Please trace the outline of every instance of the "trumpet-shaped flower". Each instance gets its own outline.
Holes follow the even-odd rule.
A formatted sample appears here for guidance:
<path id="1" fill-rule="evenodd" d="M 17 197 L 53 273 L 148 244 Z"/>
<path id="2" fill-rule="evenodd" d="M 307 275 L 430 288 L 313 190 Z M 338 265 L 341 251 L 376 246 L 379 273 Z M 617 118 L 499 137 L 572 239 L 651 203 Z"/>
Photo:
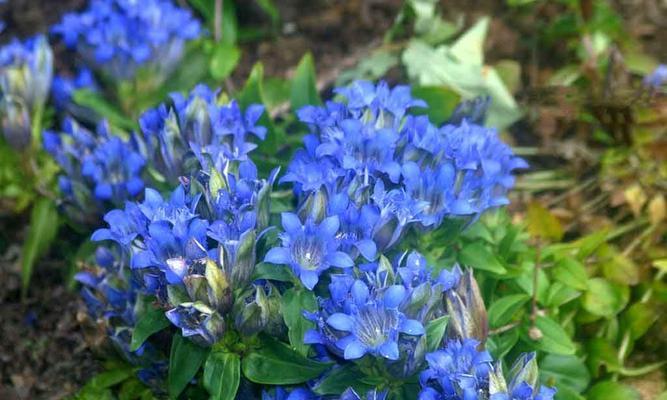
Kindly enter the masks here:
<path id="1" fill-rule="evenodd" d="M 263 261 L 274 264 L 282 264 L 290 266 L 306 288 L 312 290 L 318 282 L 320 274 L 331 267 L 348 268 L 353 266 L 353 260 L 345 253 L 338 250 L 340 244 L 336 239 L 340 224 L 338 217 L 330 217 L 323 220 L 320 224 L 316 224 L 312 219 L 308 219 L 303 225 L 297 215 L 292 213 L 282 213 L 282 224 L 284 231 L 280 236 L 281 242 L 281 247 L 275 247 L 269 250 Z"/>

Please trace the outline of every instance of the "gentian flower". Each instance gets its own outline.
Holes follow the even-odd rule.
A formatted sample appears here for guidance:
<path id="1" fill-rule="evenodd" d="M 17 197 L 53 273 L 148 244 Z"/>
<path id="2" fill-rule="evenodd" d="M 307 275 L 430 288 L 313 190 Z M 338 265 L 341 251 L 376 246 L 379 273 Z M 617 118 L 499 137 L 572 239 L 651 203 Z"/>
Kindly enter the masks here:
<path id="1" fill-rule="evenodd" d="M 340 224 L 338 217 L 330 217 L 325 219 L 318 225 L 310 218 L 303 225 L 297 215 L 292 213 L 282 213 L 282 224 L 284 231 L 280 236 L 282 246 L 271 248 L 265 257 L 264 262 L 275 264 L 284 264 L 290 266 L 293 272 L 298 276 L 305 287 L 312 290 L 318 282 L 320 274 L 331 267 L 347 268 L 352 267 L 354 263 L 350 256 L 338 250 L 340 244 L 336 239 Z"/>
<path id="2" fill-rule="evenodd" d="M 162 104 L 145 112 L 140 118 L 141 133 L 135 136 L 135 141 L 146 158 L 150 160 L 155 169 L 170 181 L 175 182 L 179 176 L 196 173 L 200 169 L 206 171 L 212 167 L 220 171 L 229 169 L 229 163 L 237 164 L 249 160 L 248 155 L 258 145 L 248 140 L 251 135 L 262 141 L 266 134 L 266 128 L 257 124 L 264 107 L 257 105 L 250 105 L 243 113 L 235 101 L 225 104 L 221 103 L 217 92 L 203 85 L 199 85 L 193 89 L 188 98 L 178 94 L 171 94 L 171 104 Z"/>
<path id="3" fill-rule="evenodd" d="M 90 220 L 102 214 L 109 204 L 121 207 L 127 200 L 136 198 L 142 193 L 144 186 L 142 175 L 146 163 L 143 157 L 128 143 L 116 136 L 112 135 L 106 122 L 98 124 L 96 133 L 92 133 L 71 119 L 66 119 L 63 124 L 63 132 L 59 133 L 48 131 L 44 132 L 44 149 L 51 154 L 64 172 L 59 179 L 59 183 L 64 202 L 65 209 L 77 220 Z M 82 210 L 87 212 L 82 214 Z"/>
<path id="4" fill-rule="evenodd" d="M 479 342 L 473 339 L 467 339 L 463 341 L 449 341 L 443 349 L 426 355 L 428 366 L 420 375 L 420 382 L 423 389 L 419 396 L 419 400 L 443 400 L 448 399 L 475 400 L 481 398 L 488 392 L 489 376 L 492 366 L 492 358 L 488 352 L 478 350 Z"/>
<path id="5" fill-rule="evenodd" d="M 76 90 L 85 89 L 94 91 L 98 90 L 98 85 L 91 70 L 85 67 L 79 69 L 74 77 L 69 77 L 61 75 L 56 75 L 53 80 L 51 91 L 51 93 L 55 107 L 59 110 L 63 110 L 72 111 L 72 109 L 77 110 L 75 104 L 72 104 L 72 96 Z"/>
<path id="6" fill-rule="evenodd" d="M 347 87 L 334 90 L 343 101 L 330 101 L 323 107 L 307 106 L 298 111 L 299 119 L 310 127 L 311 133 L 304 139 L 305 149 L 296 152 L 282 181 L 292 183 L 299 202 L 299 216 L 310 216 L 318 220 L 324 217 L 322 210 L 327 209 L 326 216 L 337 216 L 341 219 L 354 210 L 330 207 L 326 203 L 344 193 L 357 210 L 364 208 L 373 212 L 372 224 L 365 227 L 372 232 L 364 237 L 374 241 L 377 250 L 382 251 L 394 246 L 411 227 L 427 230 L 436 229 L 447 218 L 463 218 L 471 220 L 488 209 L 507 204 L 506 192 L 514 185 L 513 171 L 527 166 L 524 161 L 514 156 L 510 148 L 499 140 L 496 131 L 475 124 L 483 119 L 487 101 L 462 106 L 450 123 L 440 128 L 433 126 L 426 117 L 409 115 L 410 109 L 427 106 L 423 101 L 412 98 L 409 86 L 390 87 L 384 81 L 376 85 L 365 81 L 358 81 Z"/>
<path id="7" fill-rule="evenodd" d="M 388 390 L 380 391 L 376 389 L 371 390 L 366 392 L 365 396 L 359 394 L 351 388 L 349 388 L 343 392 L 339 400 L 383 400 L 387 399 L 388 395 Z"/>
<path id="8" fill-rule="evenodd" d="M 140 67 L 147 67 L 151 78 L 161 82 L 175 69 L 183 57 L 186 43 L 199 37 L 202 32 L 200 24 L 192 15 L 190 11 L 176 6 L 169 0 L 145 0 L 140 2 L 132 0 L 93 0 L 85 11 L 78 13 L 69 13 L 64 16 L 61 22 L 53 27 L 52 32 L 61 37 L 67 47 L 78 52 L 90 67 L 97 69 L 117 80 L 133 79 Z"/>
<path id="9" fill-rule="evenodd" d="M 64 172 L 59 179 L 59 184 L 63 198 L 63 205 L 73 219 L 82 222 L 90 221 L 104 212 L 110 205 L 121 206 L 128 200 L 136 198 L 142 193 L 144 186 L 142 175 L 145 164 L 144 158 L 127 142 L 112 134 L 106 121 L 98 124 L 96 132 L 92 133 L 71 119 L 66 119 L 63 124 L 63 132 L 44 131 L 44 149 L 51 154 Z"/>
<path id="10" fill-rule="evenodd" d="M 167 311 L 166 316 L 176 327 L 181 328 L 182 336 L 190 338 L 204 346 L 211 346 L 217 342 L 223 335 L 225 326 L 222 318 L 217 312 L 201 302 L 190 303 L 180 303 L 177 307 Z"/>
<path id="11" fill-rule="evenodd" d="M 53 72 L 53 56 L 52 51 L 45 37 L 37 36 L 22 42 L 14 38 L 10 43 L 0 48 L 0 91 L 2 95 L 0 106 L 0 113 L 2 117 L 2 129 L 5 138 L 10 145 L 17 149 L 24 149 L 31 141 L 31 126 L 32 120 L 37 112 L 42 109 L 47 99 L 51 84 Z"/>
<path id="12" fill-rule="evenodd" d="M 270 390 L 262 390 L 262 395 L 261 400 L 318 400 L 322 399 L 307 388 L 299 387 L 288 389 L 284 388 L 280 386 L 276 386 L 276 387 Z"/>

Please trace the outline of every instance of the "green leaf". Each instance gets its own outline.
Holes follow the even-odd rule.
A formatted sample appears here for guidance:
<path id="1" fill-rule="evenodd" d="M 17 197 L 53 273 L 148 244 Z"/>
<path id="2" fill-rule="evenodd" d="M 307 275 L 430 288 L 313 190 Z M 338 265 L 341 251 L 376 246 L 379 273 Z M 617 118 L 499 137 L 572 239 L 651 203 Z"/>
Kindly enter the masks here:
<path id="1" fill-rule="evenodd" d="M 544 316 L 538 316 L 536 320 L 536 326 L 541 332 L 543 336 L 540 340 L 532 341 L 538 349 L 550 353 L 565 355 L 570 355 L 574 354 L 576 349 L 570 337 L 560 324 L 548 317 Z"/>
<path id="2" fill-rule="evenodd" d="M 510 322 L 519 309 L 520 309 L 530 300 L 530 296 L 526 294 L 516 294 L 514 295 L 509 295 L 501 298 L 493 302 L 489 308 L 488 312 L 489 318 L 489 323 L 491 328 L 496 328 L 504 325 Z"/>
<path id="3" fill-rule="evenodd" d="M 591 338 L 586 345 L 586 350 L 587 357 L 586 362 L 594 377 L 598 377 L 600 374 L 601 367 L 604 366 L 608 372 L 615 372 L 620 370 L 621 366 L 618 359 L 618 354 L 617 350 L 610 342 L 603 338 Z"/>
<path id="4" fill-rule="evenodd" d="M 528 211 L 526 217 L 528 230 L 532 235 L 546 240 L 550 240 L 555 242 L 560 241 L 564 233 L 563 229 L 558 219 L 543 206 L 537 202 L 531 202 L 528 207 Z"/>
<path id="5" fill-rule="evenodd" d="M 520 337 L 519 329 L 512 329 L 508 331 L 501 334 L 495 335 L 490 336 L 487 341 L 487 348 L 495 360 L 496 359 L 501 359 L 512 350 L 518 341 Z"/>
<path id="6" fill-rule="evenodd" d="M 133 376 L 134 372 L 128 365 L 124 368 L 118 368 L 100 373 L 96 375 L 88 381 L 84 388 L 104 389 L 112 387 L 124 381 Z"/>
<path id="7" fill-rule="evenodd" d="M 234 400 L 240 383 L 240 358 L 237 354 L 217 351 L 214 351 L 209 354 L 204 367 L 203 380 L 203 384 L 209 393 L 211 400 Z"/>
<path id="8" fill-rule="evenodd" d="M 110 103 L 99 94 L 88 89 L 79 89 L 74 92 L 72 98 L 75 103 L 83 107 L 90 108 L 102 117 L 107 119 L 114 126 L 127 130 L 135 130 L 139 127 L 136 122 L 124 116 L 122 112 L 118 110 L 115 106 Z"/>
<path id="9" fill-rule="evenodd" d="M 173 336 L 169 363 L 168 380 L 168 387 L 169 397 L 173 399 L 177 398 L 196 374 L 202 364 L 208 355 L 209 349 L 204 348 L 199 346 L 178 334 Z"/>
<path id="10" fill-rule="evenodd" d="M 449 118 L 461 99 L 460 95 L 454 91 L 443 86 L 421 86 L 413 88 L 412 93 L 414 97 L 424 100 L 428 104 L 428 108 L 424 109 L 418 108 L 414 108 L 414 114 L 419 115 L 427 115 L 432 123 L 439 125 L 445 122 Z"/>
<path id="11" fill-rule="evenodd" d="M 271 19 L 272 24 L 275 26 L 280 22 L 280 15 L 278 9 L 272 0 L 256 0 L 258 4 L 263 11 L 268 14 Z"/>
<path id="12" fill-rule="evenodd" d="M 223 43 L 219 43 L 214 48 L 211 56 L 209 68 L 210 73 L 213 78 L 218 81 L 221 81 L 227 78 L 233 71 L 239 62 L 241 55 L 240 49 L 234 45 Z"/>
<path id="13" fill-rule="evenodd" d="M 560 282 L 555 282 L 549 286 L 546 298 L 544 304 L 549 307 L 559 307 L 581 296 L 582 292 L 576 290 Z"/>
<path id="14" fill-rule="evenodd" d="M 596 384 L 587 392 L 586 398 L 589 400 L 639 400 L 642 398 L 635 389 L 621 383 L 612 381 L 604 381 Z"/>
<path id="15" fill-rule="evenodd" d="M 635 303 L 628 308 L 624 313 L 622 318 L 623 324 L 622 324 L 625 329 L 629 329 L 633 340 L 637 340 L 645 334 L 654 323 L 658 320 L 659 314 L 653 307 L 646 303 Z"/>
<path id="16" fill-rule="evenodd" d="M 48 251 L 55 237 L 58 226 L 58 214 L 55 206 L 53 200 L 46 198 L 40 198 L 34 205 L 31 212 L 30 225 L 22 250 L 22 293 L 24 297 L 27 292 L 30 282 L 35 262 Z"/>
<path id="17" fill-rule="evenodd" d="M 304 343 L 304 334 L 309 329 L 314 328 L 314 324 L 303 316 L 303 311 L 312 311 L 316 310 L 318 305 L 314 293 L 311 291 L 301 289 L 291 288 L 282 295 L 281 312 L 288 329 L 288 336 L 293 349 L 302 355 L 307 356 L 310 346 Z"/>
<path id="18" fill-rule="evenodd" d="M 264 263 L 263 262 L 256 265 L 253 276 L 252 280 L 262 279 L 273 280 L 283 282 L 289 282 L 293 281 L 294 277 L 290 269 L 283 265 L 279 265 Z"/>
<path id="19" fill-rule="evenodd" d="M 459 261 L 464 264 L 476 270 L 484 270 L 499 275 L 503 275 L 507 272 L 505 268 L 494 254 L 481 242 L 473 242 L 464 245 L 459 254 Z"/>
<path id="20" fill-rule="evenodd" d="M 610 246 L 604 246 L 597 254 L 600 259 L 601 268 L 603 273 L 606 278 L 613 282 L 624 285 L 635 285 L 639 283 L 640 279 L 638 266 L 629 258 L 625 256 L 612 247 Z"/>
<path id="21" fill-rule="evenodd" d="M 585 290 L 589 287 L 587 283 L 588 277 L 584 265 L 574 258 L 567 257 L 558 261 L 552 271 L 553 278 L 573 288 L 580 290 Z"/>
<path id="22" fill-rule="evenodd" d="M 364 374 L 360 371 L 358 366 L 352 363 L 348 363 L 338 367 L 334 368 L 329 372 L 313 387 L 313 391 L 317 394 L 322 395 L 339 395 L 351 386 L 359 393 L 365 393 L 369 390 L 373 389 L 375 385 L 365 383 L 363 378 Z"/>
<path id="23" fill-rule="evenodd" d="M 544 384 L 551 386 L 555 386 L 560 390 L 566 387 L 576 393 L 581 393 L 588 387 L 591 378 L 585 363 L 579 358 L 573 355 L 566 356 L 553 354 L 548 354 L 543 358 L 539 364 L 540 378 Z"/>
<path id="24" fill-rule="evenodd" d="M 427 348 L 427 352 L 433 352 L 439 348 L 445 333 L 450 317 L 446 315 L 430 321 L 426 324 Z"/>
<path id="25" fill-rule="evenodd" d="M 583 296 L 582 305 L 584 309 L 594 315 L 602 317 L 610 317 L 621 311 L 625 306 L 629 299 L 629 289 L 627 286 L 615 284 L 607 281 L 603 278 L 594 278 L 589 280 L 588 285 L 589 287 Z"/>
<path id="26" fill-rule="evenodd" d="M 130 351 L 136 351 L 151 335 L 164 329 L 170 325 L 170 321 L 166 318 L 164 310 L 152 307 L 154 308 L 148 308 L 138 321 L 132 333 L 130 348 Z"/>
<path id="27" fill-rule="evenodd" d="M 295 111 L 306 105 L 321 105 L 322 103 L 317 90 L 315 68 L 312 53 L 306 53 L 299 62 L 292 82 L 290 99 L 292 110 Z"/>
<path id="28" fill-rule="evenodd" d="M 253 382 L 261 384 L 273 384 L 278 385 L 303 383 L 318 376 L 323 372 L 330 367 L 330 364 L 318 362 L 307 358 L 295 351 L 285 344 L 268 337 L 264 337 L 264 346 L 247 354 L 242 361 L 242 368 L 244 376 Z"/>

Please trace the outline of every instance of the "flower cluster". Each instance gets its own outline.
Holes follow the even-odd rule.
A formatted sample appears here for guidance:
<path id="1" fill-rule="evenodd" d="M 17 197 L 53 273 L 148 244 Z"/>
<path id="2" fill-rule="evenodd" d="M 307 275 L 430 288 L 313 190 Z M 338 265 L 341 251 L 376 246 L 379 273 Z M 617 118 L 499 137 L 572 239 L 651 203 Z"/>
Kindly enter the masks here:
<path id="1" fill-rule="evenodd" d="M 320 298 L 320 310 L 314 313 L 307 313 L 307 318 L 315 322 L 317 328 L 306 332 L 305 343 L 324 345 L 333 354 L 347 360 L 356 360 L 368 355 L 388 361 L 390 372 L 401 377 L 409 376 L 417 371 L 423 361 L 426 323 L 445 314 L 442 294 L 458 285 L 462 273 L 457 267 L 449 271 L 444 269 L 435 280 L 432 276 L 433 272 L 420 254 L 413 252 L 397 259 L 393 264 L 382 256 L 379 261 L 362 265 L 347 273 L 331 275 L 328 296 Z"/>
<path id="2" fill-rule="evenodd" d="M 140 367 L 137 376 L 146 384 L 158 390 L 166 377 L 167 361 L 161 349 L 153 342 L 145 342 L 135 350 L 131 349 L 131 343 L 132 333 L 140 316 L 150 307 L 140 295 L 138 283 L 125 262 L 117 247 L 98 247 L 95 253 L 95 267 L 76 274 L 75 279 L 82 284 L 81 294 L 86 304 L 90 316 L 104 327 L 112 343 L 123 357 L 129 362 Z"/>
<path id="3" fill-rule="evenodd" d="M 554 389 L 538 384 L 537 364 L 534 353 L 522 355 L 513 366 L 508 386 L 499 363 L 494 366 L 490 354 L 484 350 L 479 350 L 480 343 L 472 338 L 461 341 L 457 340 L 449 341 L 443 349 L 427 354 L 426 359 L 428 366 L 420 375 L 420 382 L 423 388 L 419 396 L 419 400 L 474 400 L 479 399 L 502 400 L 552 400 L 555 393 Z"/>
<path id="4" fill-rule="evenodd" d="M 145 112 L 140 118 L 141 133 L 135 136 L 135 140 L 155 169 L 163 175 L 168 181 L 173 182 L 180 176 L 195 173 L 200 169 L 207 170 L 211 168 L 225 170 L 230 162 L 236 163 L 249 160 L 248 154 L 258 146 L 248 140 L 250 134 L 263 141 L 267 128 L 256 125 L 264 110 L 262 106 L 252 104 L 243 113 L 235 100 L 223 105 L 218 91 L 214 91 L 203 85 L 197 85 L 187 98 L 177 93 L 171 95 L 171 104 L 162 104 Z"/>
<path id="5" fill-rule="evenodd" d="M 74 77 L 69 77 L 58 75 L 54 77 L 51 89 L 51 93 L 55 107 L 60 110 L 66 110 L 72 106 L 71 102 L 73 94 L 77 90 L 82 89 L 97 90 L 97 84 L 91 70 L 85 67 L 79 69 Z"/>
<path id="6" fill-rule="evenodd" d="M 162 80 L 170 74 L 182 59 L 186 42 L 198 38 L 203 31 L 198 20 L 194 19 L 190 11 L 176 6 L 169 0 L 93 0 L 85 11 L 78 13 L 70 13 L 65 15 L 60 23 L 53 27 L 52 32 L 62 38 L 66 46 L 77 51 L 89 66 L 93 67 L 116 79 L 133 79 L 139 67 L 148 66 L 151 71 L 151 77 Z"/>
<path id="7" fill-rule="evenodd" d="M 344 230 L 343 235 L 354 240 L 373 240 L 381 251 L 397 243 L 409 226 L 425 229 L 434 229 L 447 218 L 478 215 L 487 209 L 507 204 L 506 192 L 514 185 L 513 170 L 527 166 L 523 160 L 514 156 L 510 148 L 498 139 L 497 131 L 475 124 L 482 117 L 476 114 L 467 119 L 462 111 L 459 121 L 437 128 L 424 116 L 413 116 L 407 113 L 414 107 L 426 107 L 423 101 L 412 98 L 409 87 L 399 86 L 391 89 L 384 83 L 374 84 L 362 81 L 336 91 L 346 102 L 330 101 L 323 107 L 307 106 L 299 111 L 299 119 L 310 127 L 312 133 L 304 139 L 305 148 L 297 152 L 281 182 L 292 182 L 299 199 L 301 215 L 308 214 L 319 220 L 326 215 L 341 215 L 354 222 L 363 217 L 363 224 L 352 224 Z M 340 205 L 328 206 L 328 200 L 337 198 Z M 483 110 L 483 104 L 475 109 Z"/>
<path id="8" fill-rule="evenodd" d="M 89 225 L 96 223 L 97 218 L 112 206 L 120 207 L 128 200 L 134 199 L 143 192 L 144 186 L 142 175 L 145 165 L 145 160 L 129 143 L 111 133 L 107 122 L 101 122 L 94 133 L 79 124 L 75 120 L 67 118 L 63 123 L 62 132 L 44 131 L 43 136 L 45 150 L 51 154 L 64 172 L 59 178 L 59 186 L 64 198 L 63 206 L 67 212 L 75 221 Z"/>
<path id="9" fill-rule="evenodd" d="M 14 148 L 23 149 L 30 144 L 33 118 L 41 118 L 41 109 L 46 101 L 49 93 L 53 72 L 53 56 L 52 51 L 45 37 L 37 36 L 22 42 L 14 38 L 10 43 L 0 48 L 0 89 L 2 96 L 0 107 L 0 114 L 2 118 L 2 130 L 5 138 Z"/>
<path id="10" fill-rule="evenodd" d="M 239 172 L 221 174 L 212 169 L 213 176 L 202 176 L 192 180 L 182 177 L 182 184 L 166 199 L 153 189 L 146 189 L 144 201 L 140 204 L 128 203 L 124 210 L 113 210 L 104 217 L 110 228 L 98 229 L 93 236 L 93 241 L 110 240 L 120 245 L 131 257 L 131 267 L 141 278 L 143 292 L 154 295 L 163 306 L 168 308 L 167 317 L 175 325 L 181 329 L 184 336 L 190 337 L 202 344 L 212 345 L 221 338 L 225 330 L 225 316 L 233 314 L 237 331 L 255 333 L 271 325 L 271 319 L 277 316 L 275 312 L 277 293 L 270 283 L 252 283 L 251 279 L 256 260 L 256 244 L 267 224 L 269 196 L 274 177 L 267 180 L 258 180 L 256 168 L 249 160 L 239 165 Z M 240 289 L 243 293 L 234 298 Z M 247 316 L 259 316 L 259 320 Z M 247 309 L 262 311 L 257 313 Z"/>

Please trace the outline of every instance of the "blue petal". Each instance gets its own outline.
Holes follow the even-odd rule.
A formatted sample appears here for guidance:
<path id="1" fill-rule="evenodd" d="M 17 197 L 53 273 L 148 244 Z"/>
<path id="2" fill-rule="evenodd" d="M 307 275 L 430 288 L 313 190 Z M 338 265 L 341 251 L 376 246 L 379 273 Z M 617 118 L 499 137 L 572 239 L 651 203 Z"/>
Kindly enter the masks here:
<path id="1" fill-rule="evenodd" d="M 352 297 L 354 301 L 357 306 L 361 306 L 365 304 L 368 299 L 370 293 L 368 288 L 366 284 L 360 280 L 356 280 L 352 286 Z"/>
<path id="2" fill-rule="evenodd" d="M 302 228 L 301 222 L 296 214 L 292 213 L 285 212 L 281 214 L 282 226 L 287 233 L 291 235 L 301 232 Z"/>
<path id="3" fill-rule="evenodd" d="M 334 266 L 341 268 L 348 268 L 353 266 L 354 262 L 349 255 L 343 252 L 337 251 L 327 255 L 327 259 L 328 263 Z"/>
<path id="4" fill-rule="evenodd" d="M 323 338 L 322 336 L 317 330 L 313 329 L 309 329 L 309 330 L 305 332 L 303 340 L 305 344 L 324 344 Z"/>
<path id="5" fill-rule="evenodd" d="M 349 332 L 353 331 L 354 323 L 354 319 L 346 314 L 340 313 L 335 313 L 328 317 L 326 323 L 335 329 L 342 331 Z"/>
<path id="6" fill-rule="evenodd" d="M 313 271 L 303 270 L 302 270 L 300 274 L 300 278 L 302 282 L 307 289 L 312 290 L 319 280 L 319 277 L 317 273 Z"/>
<path id="7" fill-rule="evenodd" d="M 324 219 L 320 224 L 318 228 L 318 234 L 322 239 L 329 238 L 333 238 L 338 231 L 340 224 L 339 220 L 337 216 L 333 216 Z"/>
<path id="8" fill-rule="evenodd" d="M 387 308 L 397 308 L 405 297 L 406 290 L 403 286 L 397 285 L 392 285 L 387 288 L 384 294 L 384 303 Z"/>
<path id="9" fill-rule="evenodd" d="M 390 360 L 397 360 L 399 357 L 399 351 L 397 342 L 393 341 L 387 341 L 378 349 L 379 353 L 384 357 Z"/>
<path id="10" fill-rule="evenodd" d="M 370 261 L 375 259 L 377 254 L 377 247 L 374 241 L 369 239 L 364 239 L 366 240 L 361 240 L 356 243 L 357 248 L 364 258 Z"/>
<path id="11" fill-rule="evenodd" d="M 424 328 L 421 322 L 413 319 L 406 319 L 401 322 L 399 327 L 399 331 L 411 335 L 423 335 L 425 332 Z"/>
<path id="12" fill-rule="evenodd" d="M 110 240 L 112 239 L 112 235 L 110 230 L 105 228 L 104 228 L 96 230 L 92 235 L 91 238 L 92 241 L 97 241 Z"/>
<path id="13" fill-rule="evenodd" d="M 277 264 L 290 264 L 291 258 L 290 252 L 288 248 L 279 247 L 275 247 L 270 249 L 264 258 L 264 262 L 268 263 Z"/>
<path id="14" fill-rule="evenodd" d="M 368 349 L 360 342 L 356 340 L 352 340 L 345 348 L 344 353 L 344 359 L 349 360 L 358 359 L 364 356 Z"/>

